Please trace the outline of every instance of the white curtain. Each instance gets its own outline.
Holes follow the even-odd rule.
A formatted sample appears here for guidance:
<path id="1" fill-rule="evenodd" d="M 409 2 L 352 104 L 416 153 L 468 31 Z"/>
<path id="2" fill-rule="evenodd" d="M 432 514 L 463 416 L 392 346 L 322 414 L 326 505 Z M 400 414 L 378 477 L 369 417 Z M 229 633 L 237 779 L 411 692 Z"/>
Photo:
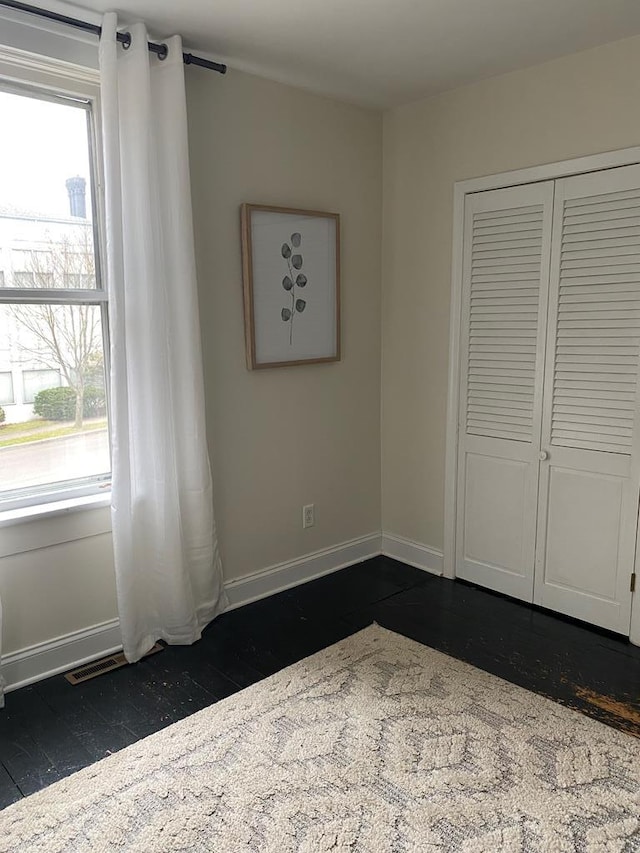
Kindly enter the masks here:
<path id="1" fill-rule="evenodd" d="M 186 103 L 181 39 L 176 35 L 167 41 L 168 57 L 161 61 L 147 50 L 148 33 L 142 23 L 129 28 L 133 40 L 128 51 L 116 44 L 117 15 L 109 13 L 104 16 L 100 58 L 105 176 L 107 281 L 110 295 L 111 395 L 113 458 L 112 517 L 118 604 L 125 656 L 132 662 L 144 655 L 158 638 L 174 644 L 189 644 L 200 638 L 202 628 L 226 607 L 213 515 L 211 476 L 206 444 L 202 366 L 198 314 L 188 159 Z"/>

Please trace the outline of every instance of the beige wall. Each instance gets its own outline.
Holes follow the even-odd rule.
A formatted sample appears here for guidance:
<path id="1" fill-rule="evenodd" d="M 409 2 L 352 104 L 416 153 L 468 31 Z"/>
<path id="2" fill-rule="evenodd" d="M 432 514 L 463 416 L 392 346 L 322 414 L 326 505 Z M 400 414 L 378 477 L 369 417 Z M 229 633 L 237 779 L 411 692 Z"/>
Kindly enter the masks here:
<path id="1" fill-rule="evenodd" d="M 492 79 L 386 113 L 384 124 L 384 200 L 382 426 L 382 478 L 383 530 L 437 548 L 443 547 L 445 442 L 452 237 L 453 185 L 456 181 L 640 144 L 640 38 L 634 38 Z"/>
<path id="2" fill-rule="evenodd" d="M 198 69 L 187 70 L 194 214 L 203 339 L 209 435 L 215 482 L 215 505 L 227 581 L 380 529 L 380 291 L 382 127 L 381 114 L 325 99 L 248 75 L 230 72 L 226 78 Z M 244 200 L 336 211 L 342 215 L 343 357 L 341 363 L 250 372 L 245 368 L 238 207 Z M 1 557 L 12 550 L 0 527 L 0 594 L 4 606 L 3 655 L 116 617 L 111 537 L 103 532 L 108 509 L 82 515 L 79 533 L 66 516 L 20 525 L 9 534 L 22 553 Z M 316 527 L 302 531 L 301 508 L 304 503 L 316 504 Z M 41 548 L 47 540 L 59 543 Z"/>
<path id="3" fill-rule="evenodd" d="M 380 529 L 380 290 L 382 126 L 380 114 L 329 100 L 245 74 L 232 72 L 224 79 L 196 70 L 189 73 L 189 119 L 194 208 L 210 444 L 215 483 L 215 505 L 226 578 L 231 579 Z M 340 363 L 248 371 L 245 365 L 238 207 L 243 201 L 340 212 L 341 216 L 343 357 Z M 315 503 L 316 527 L 302 531 L 301 508 L 306 503 Z"/>
<path id="4" fill-rule="evenodd" d="M 110 533 L 99 533 L 78 539 L 0 558 L 0 592 L 4 615 L 2 651 L 3 655 L 114 619 L 116 615 L 115 586 L 111 537 Z M 27 536 L 40 526 L 37 522 L 19 525 Z M 103 515 L 107 522 L 109 509 L 94 512 Z M 57 519 L 60 525 L 66 523 L 61 519 Z"/>

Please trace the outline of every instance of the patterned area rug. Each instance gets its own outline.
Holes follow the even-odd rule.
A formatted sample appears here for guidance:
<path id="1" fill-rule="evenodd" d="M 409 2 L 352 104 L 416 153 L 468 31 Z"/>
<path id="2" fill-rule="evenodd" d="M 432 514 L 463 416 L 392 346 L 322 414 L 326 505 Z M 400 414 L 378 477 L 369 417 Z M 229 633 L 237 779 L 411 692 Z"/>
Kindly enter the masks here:
<path id="1" fill-rule="evenodd" d="M 375 625 L 0 812 L 0 851 L 4 853 L 114 851 L 137 853 L 234 853 L 238 851 L 326 853 L 351 853 L 543 851 L 547 853 L 627 853 L 640 850 L 640 741 L 489 674 Z"/>

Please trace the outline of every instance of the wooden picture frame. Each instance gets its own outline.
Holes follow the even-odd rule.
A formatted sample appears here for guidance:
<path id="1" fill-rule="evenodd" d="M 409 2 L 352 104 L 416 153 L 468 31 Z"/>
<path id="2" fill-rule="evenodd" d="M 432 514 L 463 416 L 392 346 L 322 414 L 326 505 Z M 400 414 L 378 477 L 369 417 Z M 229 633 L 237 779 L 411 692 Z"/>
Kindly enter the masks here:
<path id="1" fill-rule="evenodd" d="M 241 230 L 246 356 L 248 370 L 339 361 L 341 357 L 340 312 L 340 215 L 335 213 L 247 203 L 241 205 Z"/>

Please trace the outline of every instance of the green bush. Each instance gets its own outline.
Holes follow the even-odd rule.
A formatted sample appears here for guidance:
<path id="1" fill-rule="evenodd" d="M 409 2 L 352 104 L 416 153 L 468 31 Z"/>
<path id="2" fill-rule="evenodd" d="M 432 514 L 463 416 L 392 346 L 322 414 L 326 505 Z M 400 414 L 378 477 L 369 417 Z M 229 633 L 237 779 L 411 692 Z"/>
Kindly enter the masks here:
<path id="1" fill-rule="evenodd" d="M 104 389 L 94 386 L 87 386 L 84 391 L 83 408 L 83 416 L 87 418 L 96 417 L 100 417 L 106 415 L 106 395 Z"/>
<path id="2" fill-rule="evenodd" d="M 0 406 L 0 424 L 4 423 L 6 416 L 5 410 Z"/>
<path id="3" fill-rule="evenodd" d="M 74 389 L 64 386 L 42 390 L 35 396 L 33 407 L 34 413 L 47 420 L 58 421 L 70 421 L 75 419 L 76 393 Z M 84 391 L 83 410 L 83 417 L 87 418 L 104 416 L 106 412 L 106 396 L 104 390 L 94 386 L 87 386 Z"/>
<path id="4" fill-rule="evenodd" d="M 33 407 L 34 413 L 47 420 L 58 421 L 69 421 L 75 419 L 76 392 L 71 388 L 63 386 L 42 390 L 35 396 Z"/>

